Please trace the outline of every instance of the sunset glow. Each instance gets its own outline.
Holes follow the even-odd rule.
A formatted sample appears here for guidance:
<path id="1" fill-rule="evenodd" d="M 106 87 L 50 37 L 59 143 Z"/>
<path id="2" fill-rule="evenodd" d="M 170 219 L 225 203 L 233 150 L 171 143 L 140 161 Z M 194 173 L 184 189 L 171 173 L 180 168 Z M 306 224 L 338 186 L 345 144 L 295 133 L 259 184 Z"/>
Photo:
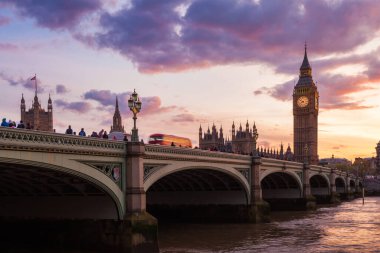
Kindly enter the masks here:
<path id="1" fill-rule="evenodd" d="M 78 132 L 83 127 L 89 133 L 103 129 L 109 131 L 117 95 L 125 129 L 129 131 L 133 127 L 132 115 L 127 105 L 127 101 L 134 88 L 142 98 L 142 109 L 137 122 L 140 136 L 146 141 L 150 134 L 163 133 L 191 138 L 194 147 L 198 145 L 198 129 L 200 125 L 205 129 L 213 124 L 224 129 L 225 138 L 230 134 L 232 124 L 256 123 L 259 135 L 258 145 L 277 149 L 281 143 L 293 147 L 292 93 L 303 57 L 304 44 L 307 40 L 308 55 L 312 70 L 313 79 L 317 84 L 320 96 L 319 131 L 319 157 L 342 157 L 352 160 L 356 157 L 375 157 L 375 145 L 379 140 L 380 86 L 380 50 L 379 23 L 380 3 L 376 1 L 328 1 L 283 1 L 179 0 L 161 1 L 133 0 L 123 1 L 105 0 L 47 1 L 2 0 L 0 4 L 0 53 L 1 117 L 20 121 L 20 100 L 23 93 L 28 108 L 32 106 L 35 86 L 29 79 L 37 74 L 39 101 L 46 109 L 49 93 L 53 101 L 54 128 L 63 134 L 69 124 Z"/>

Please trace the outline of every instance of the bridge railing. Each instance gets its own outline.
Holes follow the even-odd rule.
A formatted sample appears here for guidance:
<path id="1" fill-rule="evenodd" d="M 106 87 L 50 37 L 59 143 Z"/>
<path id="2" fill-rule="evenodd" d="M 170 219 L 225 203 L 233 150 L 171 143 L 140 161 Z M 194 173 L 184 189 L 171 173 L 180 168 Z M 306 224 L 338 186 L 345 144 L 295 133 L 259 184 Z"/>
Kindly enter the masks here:
<path id="1" fill-rule="evenodd" d="M 19 150 L 44 151 L 49 152 L 82 153 L 98 155 L 105 153 L 117 156 L 125 154 L 125 144 L 123 141 L 111 140 L 89 137 L 80 136 L 63 134 L 40 131 L 4 127 L 0 127 L 0 149 Z"/>
<path id="2" fill-rule="evenodd" d="M 208 158 L 229 159 L 237 160 L 241 160 L 250 162 L 252 159 L 252 157 L 247 155 L 243 155 L 223 152 L 217 151 L 213 151 L 198 149 L 185 148 L 168 146 L 158 145 L 147 144 L 146 146 L 145 144 L 145 151 L 149 156 L 149 154 L 160 153 L 164 155 L 168 155 L 183 156 L 192 156 Z"/>

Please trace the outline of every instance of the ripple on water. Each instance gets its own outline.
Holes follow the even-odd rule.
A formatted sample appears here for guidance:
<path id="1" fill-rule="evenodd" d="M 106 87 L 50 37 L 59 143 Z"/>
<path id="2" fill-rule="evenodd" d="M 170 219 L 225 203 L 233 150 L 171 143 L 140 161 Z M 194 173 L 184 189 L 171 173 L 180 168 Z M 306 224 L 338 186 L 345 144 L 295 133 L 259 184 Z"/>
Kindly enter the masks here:
<path id="1" fill-rule="evenodd" d="M 273 213 L 274 222 L 266 224 L 175 224 L 160 226 L 159 231 L 160 248 L 162 253 L 209 253 L 213 252 L 224 253 L 273 252 L 277 253 L 288 252 L 356 252 L 380 252 L 380 197 L 366 198 L 364 206 L 361 199 L 345 202 L 338 206 L 321 208 L 313 212 L 289 212 Z"/>

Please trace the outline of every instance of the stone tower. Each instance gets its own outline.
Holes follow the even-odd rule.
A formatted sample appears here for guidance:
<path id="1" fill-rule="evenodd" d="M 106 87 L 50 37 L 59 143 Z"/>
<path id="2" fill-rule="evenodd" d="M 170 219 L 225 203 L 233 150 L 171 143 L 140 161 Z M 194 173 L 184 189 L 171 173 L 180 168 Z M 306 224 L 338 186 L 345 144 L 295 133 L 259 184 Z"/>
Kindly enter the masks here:
<path id="1" fill-rule="evenodd" d="M 256 153 L 256 143 L 258 136 L 257 129 L 255 123 L 254 124 L 251 130 L 249 126 L 248 119 L 247 121 L 245 129 L 244 131 L 241 124 L 240 124 L 239 128 L 236 132 L 234 121 L 232 127 L 232 152 L 241 154 L 245 154 L 249 155 L 250 154 L 255 155 Z"/>
<path id="2" fill-rule="evenodd" d="M 116 101 L 115 110 L 113 118 L 113 125 L 111 127 L 110 133 L 115 132 L 120 132 L 124 133 L 125 132 L 124 127 L 122 124 L 122 120 L 121 115 L 119 110 L 118 99 L 116 96 Z"/>
<path id="3" fill-rule="evenodd" d="M 35 75 L 31 80 L 35 80 L 35 95 L 33 103 L 31 108 L 26 112 L 26 108 L 25 101 L 23 95 L 22 96 L 20 110 L 21 108 L 21 119 L 24 123 L 26 127 L 31 129 L 45 131 L 53 131 L 53 110 L 52 101 L 49 94 L 48 106 L 46 111 L 42 108 L 39 102 L 37 94 L 37 79 Z"/>
<path id="4" fill-rule="evenodd" d="M 319 94 L 316 86 L 312 78 L 312 70 L 307 57 L 307 48 L 305 43 L 304 58 L 300 70 L 299 78 L 298 82 L 294 88 L 293 95 L 294 134 L 294 159 L 298 162 L 306 162 L 312 164 L 318 164 L 318 122 L 319 100 Z"/>
<path id="5" fill-rule="evenodd" d="M 216 127 L 213 123 L 212 127 L 212 131 L 210 133 L 210 129 L 208 127 L 207 133 L 206 131 L 202 137 L 202 128 L 200 125 L 199 132 L 199 147 L 200 149 L 224 151 L 225 147 L 224 148 L 224 143 L 223 130 L 221 125 L 219 132 L 218 132 Z"/>

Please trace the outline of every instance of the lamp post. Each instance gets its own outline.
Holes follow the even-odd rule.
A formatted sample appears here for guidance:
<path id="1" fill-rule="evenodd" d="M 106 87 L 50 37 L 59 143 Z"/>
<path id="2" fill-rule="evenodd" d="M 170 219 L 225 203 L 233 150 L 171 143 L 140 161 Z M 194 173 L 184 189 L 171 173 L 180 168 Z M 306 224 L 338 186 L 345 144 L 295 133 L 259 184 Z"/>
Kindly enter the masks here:
<path id="1" fill-rule="evenodd" d="M 137 93 L 134 91 L 128 100 L 128 106 L 132 112 L 133 114 L 134 126 L 132 130 L 132 134 L 131 139 L 132 142 L 137 142 L 139 141 L 138 130 L 136 127 L 137 113 L 139 113 L 141 109 L 142 103 L 139 98 Z"/>

